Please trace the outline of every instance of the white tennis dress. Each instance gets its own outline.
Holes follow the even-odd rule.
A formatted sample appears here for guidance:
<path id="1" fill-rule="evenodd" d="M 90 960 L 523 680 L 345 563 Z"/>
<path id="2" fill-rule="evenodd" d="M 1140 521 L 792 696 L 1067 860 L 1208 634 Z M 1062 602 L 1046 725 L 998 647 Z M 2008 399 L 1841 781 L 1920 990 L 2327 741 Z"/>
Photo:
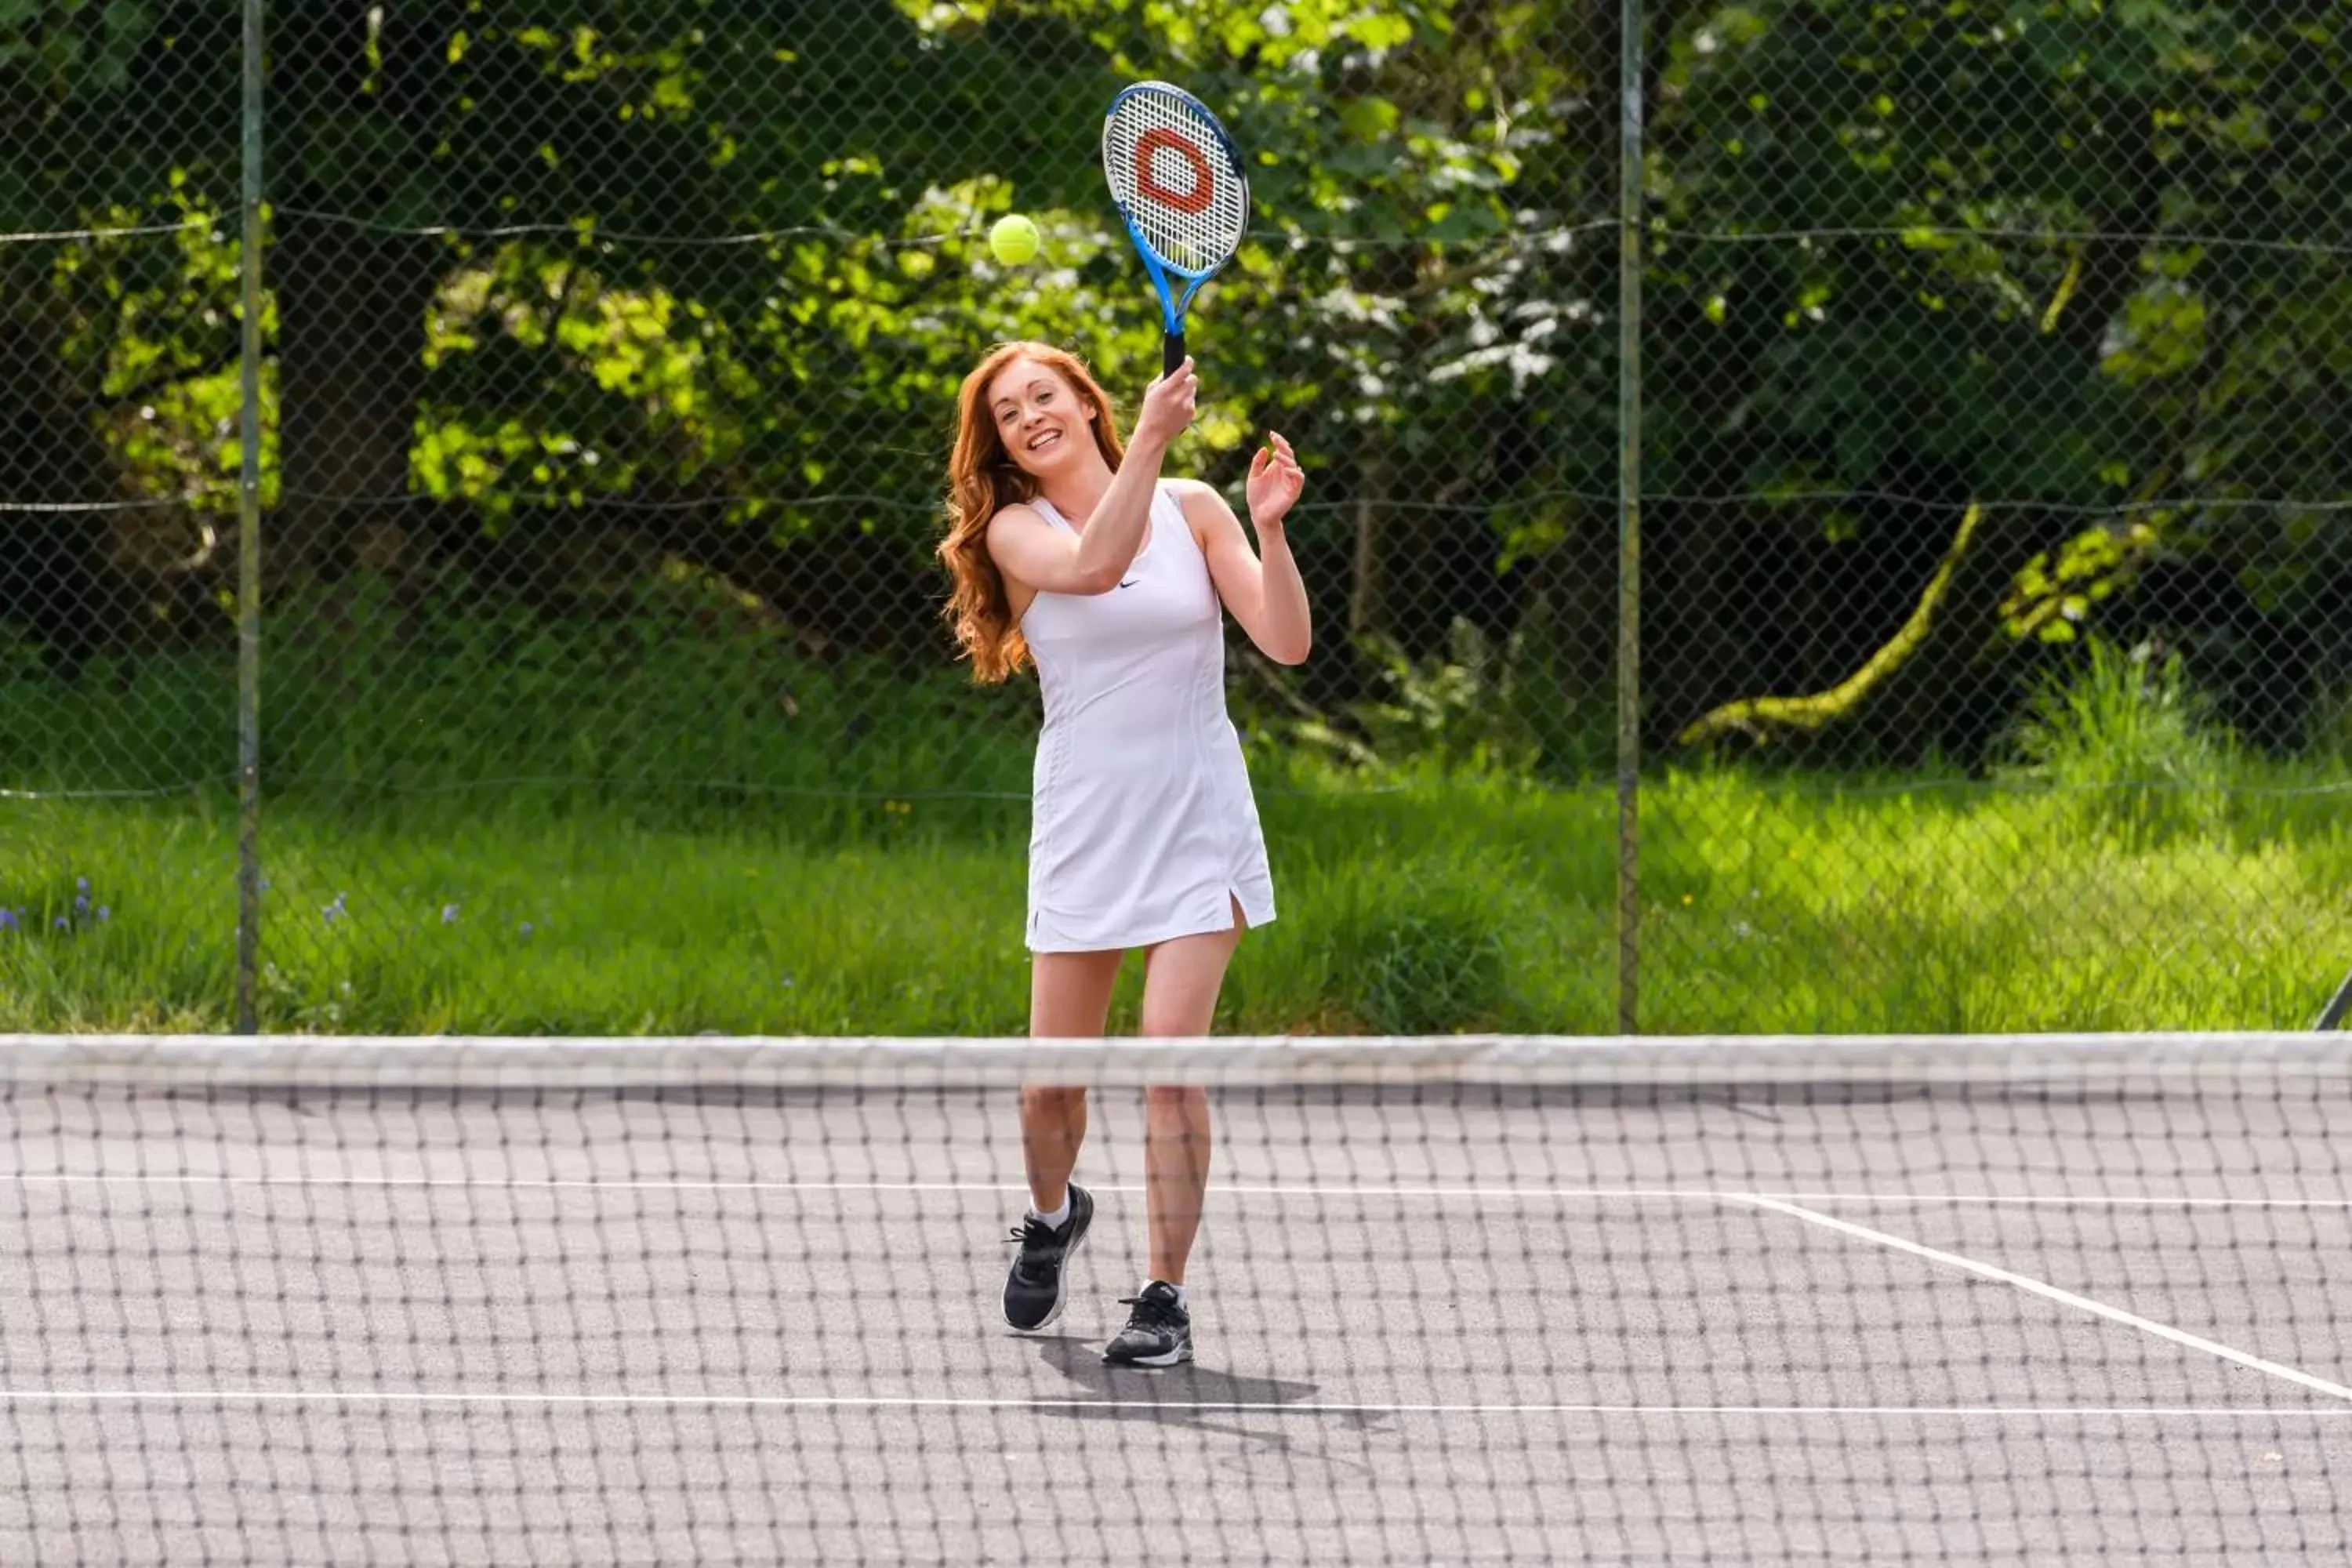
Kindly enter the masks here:
<path id="1" fill-rule="evenodd" d="M 1202 552 L 1172 491 L 1155 489 L 1147 539 L 1117 588 L 1093 596 L 1037 593 L 1020 623 L 1042 681 L 1045 720 L 1034 756 L 1026 943 L 1034 952 L 1081 952 L 1134 948 L 1185 935 L 1232 929 L 1234 900 L 1250 928 L 1275 919 L 1267 855 L 1238 736 L 1225 710 L 1223 612 Z M 1052 526 L 1076 531 L 1042 496 L 1030 503 Z"/>

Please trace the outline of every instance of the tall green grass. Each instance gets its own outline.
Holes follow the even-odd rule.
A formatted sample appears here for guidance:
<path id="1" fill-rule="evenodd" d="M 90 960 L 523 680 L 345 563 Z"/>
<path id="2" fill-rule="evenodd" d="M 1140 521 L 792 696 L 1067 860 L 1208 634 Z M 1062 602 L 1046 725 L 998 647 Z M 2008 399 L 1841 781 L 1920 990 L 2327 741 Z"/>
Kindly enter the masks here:
<path id="1" fill-rule="evenodd" d="M 928 804 L 882 804 L 859 832 L 803 833 L 789 813 L 685 831 L 650 825 L 647 808 L 548 793 L 406 805 L 394 823 L 356 825 L 343 809 L 278 808 L 268 819 L 262 1008 L 268 1027 L 322 1031 L 1018 1033 L 1025 1021 L 1022 811 L 1003 805 L 992 828 L 927 825 Z M 1720 773 L 1654 780 L 1645 796 L 1644 1026 L 1657 1031 L 2137 1029 L 2304 1026 L 2352 956 L 2352 829 L 2341 799 L 2277 776 L 2233 795 L 2213 830 L 2150 846 L 2082 837 L 2074 795 L 1952 780 L 1857 787 Z M 1268 789 L 1262 803 L 1276 864 L 1279 919 L 1244 944 L 1217 1024 L 1225 1031 L 1603 1031 L 1614 1026 L 1613 804 L 1605 794 L 1432 777 L 1384 793 Z M 228 1022 L 235 911 L 231 820 L 219 803 L 65 803 L 10 808 L 0 852 L 0 907 L 22 912 L 0 939 L 0 1027 L 215 1028 Z M 75 909 L 84 878 L 108 919 Z M 1119 1017 L 1132 1025 L 1137 974 L 1129 974 Z"/>
<path id="2" fill-rule="evenodd" d="M 267 1028 L 310 1031 L 1019 1033 L 1027 1014 L 1023 921 L 1030 698 L 820 664 L 755 641 L 728 656 L 606 626 L 541 635 L 521 619 L 477 647 L 394 656 L 360 639 L 280 672 L 272 720 L 260 1005 Z M 2100 652 L 2029 708 L 2000 770 L 1873 776 L 1670 767 L 1644 781 L 1641 1021 L 1657 1033 L 2303 1027 L 2352 961 L 2352 792 L 2336 760 L 2263 761 L 2214 731 L 2175 671 Z M 1491 748 L 1362 770 L 1258 733 L 1252 763 L 1274 861 L 1280 918 L 1243 944 L 1217 1018 L 1223 1031 L 1605 1031 L 1616 1026 L 1615 805 L 1606 785 L 1541 785 L 1497 768 Z M 221 670 L 200 660 L 93 679 L 79 718 L 42 681 L 0 680 L 8 787 L 49 797 L 0 799 L 0 1028 L 215 1029 L 232 1019 L 236 806 L 220 765 Z M 1140 974 L 1129 966 L 1114 1025 L 1132 1026 Z M 169 792 L 108 799 L 71 792 L 136 787 Z M 598 654 L 598 639 L 627 635 L 634 653 Z"/>

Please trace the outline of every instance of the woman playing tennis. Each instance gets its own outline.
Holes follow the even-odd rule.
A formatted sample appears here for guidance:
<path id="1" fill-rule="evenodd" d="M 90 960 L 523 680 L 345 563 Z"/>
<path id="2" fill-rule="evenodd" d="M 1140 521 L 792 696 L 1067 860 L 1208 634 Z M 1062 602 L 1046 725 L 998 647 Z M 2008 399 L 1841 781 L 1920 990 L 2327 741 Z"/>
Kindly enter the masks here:
<path id="1" fill-rule="evenodd" d="M 1275 918 L 1268 863 L 1241 747 L 1223 701 L 1223 610 L 1270 658 L 1296 665 L 1311 646 L 1307 598 L 1282 526 L 1305 481 L 1292 447 L 1277 434 L 1253 458 L 1245 490 L 1257 548 L 1215 489 L 1160 473 L 1170 447 L 1192 419 L 1198 385 L 1191 360 L 1150 384 L 1125 443 L 1107 395 L 1075 356 L 1039 342 L 1000 345 L 963 381 L 950 472 L 949 532 L 940 551 L 954 579 L 948 616 L 980 681 L 998 682 L 1034 661 L 1041 682 L 1045 720 L 1035 752 L 1026 941 L 1033 954 L 1031 1033 L 1034 1037 L 1101 1037 L 1124 953 L 1145 952 L 1142 1035 L 1205 1037 L 1228 964 L 1244 931 Z M 1164 1086 L 1145 1090 L 1149 1274 L 1104 1359 L 1145 1366 L 1171 1366 L 1192 1356 L 1186 1263 L 1200 1221 L 1212 1140 L 1204 1089 Z M 1087 1122 L 1083 1088 L 1027 1087 L 1020 1112 L 1031 1201 L 1003 1300 L 1009 1324 L 1031 1331 L 1052 1324 L 1064 1308 L 1068 1262 L 1094 1215 L 1091 1195 L 1070 1180 Z"/>

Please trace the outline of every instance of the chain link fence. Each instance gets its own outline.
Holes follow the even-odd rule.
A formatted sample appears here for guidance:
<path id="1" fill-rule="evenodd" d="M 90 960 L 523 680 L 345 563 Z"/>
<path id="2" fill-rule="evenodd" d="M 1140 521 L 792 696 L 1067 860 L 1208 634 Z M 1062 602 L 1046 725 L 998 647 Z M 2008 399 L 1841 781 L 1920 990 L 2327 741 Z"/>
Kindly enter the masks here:
<path id="1" fill-rule="evenodd" d="M 1863 1030 L 2301 1026 L 2352 959 L 2352 68 L 2340 6 L 1782 3 L 1726 7 L 1031 0 L 312 5 L 53 0 L 0 10 L 11 163 L 0 182 L 0 1025 L 352 1030 L 1017 1032 L 1026 1015 L 1022 918 L 1034 681 L 980 689 L 950 656 L 936 545 L 957 382 L 995 341 L 1034 337 L 1078 351 L 1130 412 L 1158 363 L 1158 320 L 1101 185 L 1094 135 L 1118 85 L 1164 76 L 1213 103 L 1252 156 L 1253 233 L 1193 315 L 1204 408 L 1171 466 L 1237 495 L 1255 439 L 1282 430 L 1310 471 L 1290 529 L 1318 620 L 1313 658 L 1286 668 L 1232 639 L 1228 690 L 1265 815 L 1282 914 L 1240 957 L 1220 1024 L 1263 1030 Z M 984 229 L 1017 209 L 1045 233 L 1035 264 L 994 263 Z"/>

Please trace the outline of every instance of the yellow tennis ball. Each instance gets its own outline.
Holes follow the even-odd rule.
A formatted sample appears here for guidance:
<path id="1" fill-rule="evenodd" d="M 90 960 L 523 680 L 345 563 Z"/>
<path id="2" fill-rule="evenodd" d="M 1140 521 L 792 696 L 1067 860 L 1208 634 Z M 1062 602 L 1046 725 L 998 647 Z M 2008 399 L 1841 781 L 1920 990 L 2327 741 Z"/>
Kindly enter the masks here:
<path id="1" fill-rule="evenodd" d="M 1042 237 L 1034 223 L 1026 216 L 1015 214 L 1004 216 L 996 221 L 989 232 L 989 242 L 992 253 L 1000 263 L 1010 265 L 1027 263 L 1038 254 Z"/>

